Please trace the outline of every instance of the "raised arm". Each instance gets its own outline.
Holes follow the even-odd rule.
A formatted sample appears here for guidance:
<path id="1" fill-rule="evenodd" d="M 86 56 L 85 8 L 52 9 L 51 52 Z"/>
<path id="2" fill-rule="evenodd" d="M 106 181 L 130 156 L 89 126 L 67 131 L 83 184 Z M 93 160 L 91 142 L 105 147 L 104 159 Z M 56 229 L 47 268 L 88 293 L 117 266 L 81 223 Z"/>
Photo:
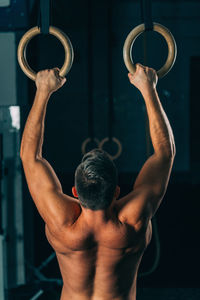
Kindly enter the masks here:
<path id="1" fill-rule="evenodd" d="M 121 217 L 131 223 L 137 224 L 139 222 L 143 219 L 147 220 L 152 218 L 158 208 L 165 193 L 168 183 L 175 155 L 175 144 L 172 130 L 168 119 L 161 104 L 156 88 L 157 82 L 157 75 L 155 71 L 147 67 L 144 67 L 138 64 L 135 75 L 129 74 L 129 81 L 139 89 L 144 99 L 146 106 L 149 121 L 150 135 L 154 150 L 153 155 L 148 158 L 141 170 L 135 182 L 133 192 L 122 199 L 120 201 Z"/>
<path id="2" fill-rule="evenodd" d="M 30 193 L 40 214 L 51 231 L 58 229 L 65 225 L 73 223 L 79 211 L 79 205 L 70 197 L 64 194 L 63 194 L 61 185 L 53 169 L 47 161 L 42 156 L 42 149 L 44 133 L 44 124 L 47 104 L 52 93 L 61 87 L 65 83 L 66 79 L 59 76 L 59 69 L 52 69 L 39 72 L 36 78 L 36 83 L 37 89 L 33 105 L 29 114 L 22 137 L 20 154 L 25 173 L 26 178 Z"/>

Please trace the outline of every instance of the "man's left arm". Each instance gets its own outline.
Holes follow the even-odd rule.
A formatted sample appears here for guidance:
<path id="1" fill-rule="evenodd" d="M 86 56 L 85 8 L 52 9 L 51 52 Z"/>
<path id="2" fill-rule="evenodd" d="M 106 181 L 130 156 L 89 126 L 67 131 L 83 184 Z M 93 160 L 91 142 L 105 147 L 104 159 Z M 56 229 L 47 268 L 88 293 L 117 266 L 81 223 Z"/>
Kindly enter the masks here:
<path id="1" fill-rule="evenodd" d="M 42 156 L 42 149 L 44 134 L 44 124 L 47 104 L 52 93 L 61 87 L 65 82 L 65 78 L 60 77 L 58 68 L 51 70 L 47 70 L 37 73 L 36 82 L 37 89 L 33 105 L 28 117 L 23 134 L 21 145 L 20 154 L 25 173 L 26 178 L 30 193 L 40 214 L 50 230 L 55 231 L 53 230 L 59 229 L 63 226 L 73 224 L 80 212 L 80 208 L 79 204 L 75 202 L 74 198 L 68 196 L 63 193 L 61 185 L 52 167 Z"/>

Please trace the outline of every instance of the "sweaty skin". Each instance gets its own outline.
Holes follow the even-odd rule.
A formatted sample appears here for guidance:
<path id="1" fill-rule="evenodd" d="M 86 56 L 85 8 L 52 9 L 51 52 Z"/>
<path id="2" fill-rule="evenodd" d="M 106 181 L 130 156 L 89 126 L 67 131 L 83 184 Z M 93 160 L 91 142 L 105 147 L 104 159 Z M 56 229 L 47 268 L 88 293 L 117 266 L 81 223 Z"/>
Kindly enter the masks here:
<path id="1" fill-rule="evenodd" d="M 75 186 L 72 190 L 74 198 L 64 194 L 60 183 L 54 171 L 48 162 L 42 157 L 42 149 L 44 133 L 44 124 L 47 104 L 51 94 L 61 87 L 67 79 L 59 77 L 59 70 L 55 69 L 42 71 L 37 74 L 36 81 L 37 90 L 34 102 L 26 123 L 21 144 L 21 157 L 29 190 L 37 208 L 45 223 L 45 231 L 47 239 L 55 251 L 63 280 L 63 288 L 60 300 L 136 300 L 136 289 L 137 273 L 143 254 L 151 239 L 152 232 L 151 219 L 157 210 L 164 196 L 168 183 L 175 155 L 175 144 L 171 127 L 161 104 L 156 90 L 157 76 L 154 70 L 138 64 L 134 75 L 128 74 L 130 82 L 140 90 L 145 102 L 149 121 L 150 133 L 154 151 L 153 155 L 147 159 L 136 180 L 131 193 L 117 201 L 119 193 L 119 187 L 117 187 L 110 207 L 106 210 L 93 211 L 82 207 L 78 199 Z"/>

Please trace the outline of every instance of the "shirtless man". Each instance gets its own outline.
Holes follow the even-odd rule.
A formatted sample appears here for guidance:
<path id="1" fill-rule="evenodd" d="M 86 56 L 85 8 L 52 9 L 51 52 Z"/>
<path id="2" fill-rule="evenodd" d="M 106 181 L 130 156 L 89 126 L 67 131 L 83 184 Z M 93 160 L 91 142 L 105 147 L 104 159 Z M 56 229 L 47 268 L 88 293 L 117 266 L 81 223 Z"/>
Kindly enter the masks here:
<path id="1" fill-rule="evenodd" d="M 36 82 L 37 90 L 34 102 L 26 123 L 21 144 L 21 157 L 29 189 L 36 206 L 45 223 L 45 230 L 47 238 L 56 253 L 63 280 L 61 300 L 136 300 L 136 283 L 138 269 L 144 252 L 150 241 L 152 232 L 151 219 L 158 208 L 165 193 L 173 163 L 175 152 L 174 138 L 170 124 L 160 102 L 156 89 L 157 76 L 154 70 L 138 64 L 135 75 L 128 74 L 130 82 L 140 90 L 145 102 L 149 119 L 150 131 L 154 152 L 152 156 L 148 158 L 141 170 L 134 184 L 133 191 L 126 196 L 116 201 L 121 190 L 117 185 L 117 174 L 115 166 L 107 154 L 99 150 L 94 150 L 85 155 L 75 174 L 75 187 L 71 188 L 75 198 L 64 194 L 60 183 L 51 166 L 42 156 L 42 148 L 44 132 L 44 123 L 47 104 L 51 94 L 64 84 L 65 78 L 59 77 L 59 69 L 41 71 L 37 75 Z"/>

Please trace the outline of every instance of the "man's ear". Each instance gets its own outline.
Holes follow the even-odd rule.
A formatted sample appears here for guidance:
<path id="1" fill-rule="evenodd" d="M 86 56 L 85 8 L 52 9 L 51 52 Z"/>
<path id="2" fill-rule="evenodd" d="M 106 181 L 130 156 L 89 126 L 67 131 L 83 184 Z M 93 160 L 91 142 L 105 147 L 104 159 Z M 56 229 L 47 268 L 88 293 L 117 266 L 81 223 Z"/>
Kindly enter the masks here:
<path id="1" fill-rule="evenodd" d="M 78 197 L 77 191 L 74 185 L 72 188 L 72 193 L 75 198 L 79 198 Z"/>
<path id="2" fill-rule="evenodd" d="M 117 184 L 114 197 L 115 197 L 117 200 L 120 194 L 120 188 Z"/>

